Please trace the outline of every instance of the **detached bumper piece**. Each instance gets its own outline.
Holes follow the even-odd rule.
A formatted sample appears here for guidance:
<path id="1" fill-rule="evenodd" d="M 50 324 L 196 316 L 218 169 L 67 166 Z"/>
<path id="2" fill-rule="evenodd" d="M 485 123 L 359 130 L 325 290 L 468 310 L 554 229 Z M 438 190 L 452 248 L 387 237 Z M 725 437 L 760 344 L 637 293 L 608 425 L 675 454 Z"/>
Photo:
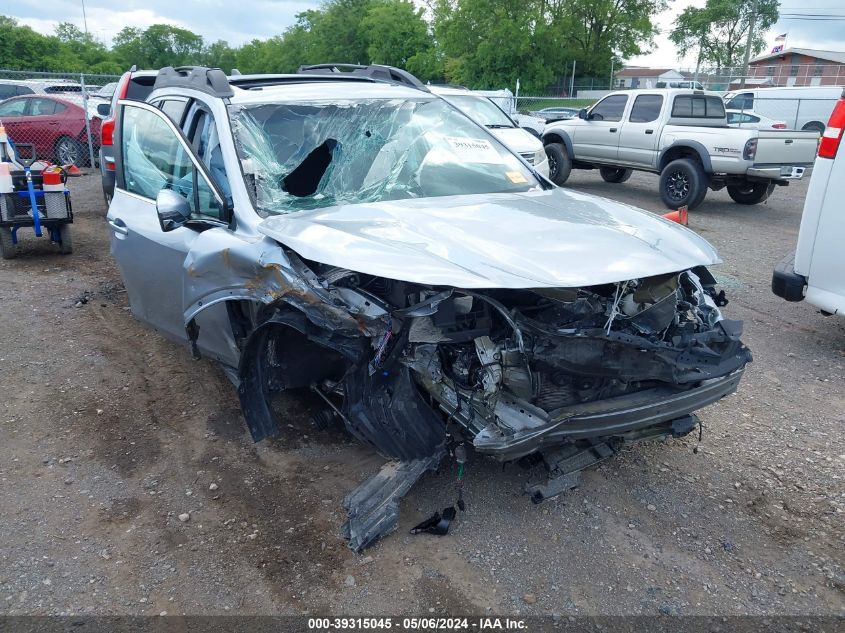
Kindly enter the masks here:
<path id="1" fill-rule="evenodd" d="M 393 461 L 384 465 L 380 471 L 368 479 L 349 494 L 343 501 L 343 506 L 349 515 L 342 529 L 349 546 L 355 553 L 365 549 L 387 534 L 396 529 L 399 512 L 399 501 L 427 471 L 436 470 L 446 450 L 441 449 L 434 454 L 423 458 L 399 462 Z"/>
<path id="2" fill-rule="evenodd" d="M 798 302 L 803 300 L 805 291 L 807 284 L 807 279 L 794 271 L 794 265 L 795 253 L 790 253 L 781 260 L 776 266 L 773 273 L 772 282 L 772 290 L 774 294 L 790 302 Z"/>

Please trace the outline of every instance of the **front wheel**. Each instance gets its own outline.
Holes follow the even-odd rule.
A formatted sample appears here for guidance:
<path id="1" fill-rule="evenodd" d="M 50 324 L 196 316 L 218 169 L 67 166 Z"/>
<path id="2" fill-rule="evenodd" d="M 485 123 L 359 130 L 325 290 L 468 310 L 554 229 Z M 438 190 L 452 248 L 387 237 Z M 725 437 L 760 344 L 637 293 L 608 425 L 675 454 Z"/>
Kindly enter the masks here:
<path id="1" fill-rule="evenodd" d="M 572 162 L 568 154 L 564 145 L 560 143 L 548 143 L 545 147 L 549 165 L 549 179 L 559 186 L 563 185 L 570 175 L 572 168 Z"/>
<path id="2" fill-rule="evenodd" d="M 602 167 L 599 170 L 603 180 L 609 183 L 624 183 L 631 177 L 633 170 L 624 168 Z"/>
<path id="3" fill-rule="evenodd" d="M 669 163 L 660 174 L 659 183 L 660 195 L 664 204 L 670 209 L 676 210 L 685 206 L 691 210 L 700 205 L 706 195 L 708 184 L 708 179 L 701 166 L 698 162 L 688 159 L 678 159 Z"/>
<path id="4" fill-rule="evenodd" d="M 727 185 L 727 192 L 732 199 L 739 204 L 748 205 L 754 205 L 766 200 L 771 195 L 776 185 L 765 181 L 763 182 L 746 182 L 739 185 Z"/>

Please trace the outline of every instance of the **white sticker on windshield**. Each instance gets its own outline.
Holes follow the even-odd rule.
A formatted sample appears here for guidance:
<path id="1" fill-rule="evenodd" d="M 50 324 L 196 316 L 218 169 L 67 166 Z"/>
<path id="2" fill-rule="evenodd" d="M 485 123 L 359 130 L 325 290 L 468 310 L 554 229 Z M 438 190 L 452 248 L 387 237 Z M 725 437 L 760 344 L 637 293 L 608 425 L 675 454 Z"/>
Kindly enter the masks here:
<path id="1" fill-rule="evenodd" d="M 467 162 L 486 163 L 492 163 L 499 164 L 503 163 L 502 158 L 489 141 L 485 139 L 477 139 L 447 136 L 445 139 L 450 146 L 453 152 L 461 159 Z"/>

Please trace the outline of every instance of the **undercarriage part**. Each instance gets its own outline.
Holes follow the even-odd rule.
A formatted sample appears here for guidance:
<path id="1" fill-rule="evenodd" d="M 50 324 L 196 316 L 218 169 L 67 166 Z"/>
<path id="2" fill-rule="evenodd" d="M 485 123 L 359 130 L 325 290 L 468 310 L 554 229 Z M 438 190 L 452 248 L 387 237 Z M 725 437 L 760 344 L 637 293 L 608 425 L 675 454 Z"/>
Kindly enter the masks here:
<path id="1" fill-rule="evenodd" d="M 556 451 L 542 454 L 544 464 L 549 472 L 549 478 L 545 484 L 529 483 L 525 484 L 525 492 L 530 495 L 532 502 L 536 504 L 576 487 L 579 482 L 581 471 L 615 455 L 622 441 L 609 439 L 608 441 L 589 444 L 577 443 L 566 446 Z"/>
<path id="2" fill-rule="evenodd" d="M 685 436 L 701 424 L 695 415 L 686 415 L 665 423 L 613 437 L 571 443 L 557 450 L 540 453 L 541 459 L 549 474 L 546 484 L 534 483 L 527 483 L 524 490 L 535 504 L 577 487 L 579 483 L 581 471 L 617 454 L 624 443 L 669 437 L 677 438 Z"/>
<path id="3" fill-rule="evenodd" d="M 444 447 L 440 447 L 437 451 L 426 457 L 405 461 L 395 461 L 385 464 L 379 472 L 372 476 L 347 495 L 343 502 L 348 518 L 342 529 L 343 535 L 351 549 L 356 552 L 362 551 L 396 528 L 399 512 L 399 501 L 422 476 L 425 472 L 436 469 L 445 453 Z"/>
<path id="4" fill-rule="evenodd" d="M 423 399 L 411 378 L 409 369 L 398 365 L 384 382 L 374 383 L 365 366 L 346 379 L 346 399 L 344 413 L 349 431 L 363 442 L 374 447 L 382 454 L 393 459 L 408 460 L 418 459 L 434 453 L 445 442 L 445 421 Z"/>
<path id="5" fill-rule="evenodd" d="M 444 509 L 442 513 L 436 512 L 430 517 L 419 524 L 410 530 L 410 534 L 417 534 L 426 533 L 441 536 L 447 534 L 450 526 L 456 515 L 456 509 L 450 506 Z"/>

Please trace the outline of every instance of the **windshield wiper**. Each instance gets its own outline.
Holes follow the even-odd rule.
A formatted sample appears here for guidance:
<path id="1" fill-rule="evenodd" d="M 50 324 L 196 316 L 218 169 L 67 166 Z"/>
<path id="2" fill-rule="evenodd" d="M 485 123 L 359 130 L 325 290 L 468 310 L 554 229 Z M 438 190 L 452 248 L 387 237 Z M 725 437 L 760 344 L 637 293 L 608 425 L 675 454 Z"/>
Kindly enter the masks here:
<path id="1" fill-rule="evenodd" d="M 485 126 L 491 129 L 512 129 L 516 126 L 505 124 L 488 124 Z"/>

